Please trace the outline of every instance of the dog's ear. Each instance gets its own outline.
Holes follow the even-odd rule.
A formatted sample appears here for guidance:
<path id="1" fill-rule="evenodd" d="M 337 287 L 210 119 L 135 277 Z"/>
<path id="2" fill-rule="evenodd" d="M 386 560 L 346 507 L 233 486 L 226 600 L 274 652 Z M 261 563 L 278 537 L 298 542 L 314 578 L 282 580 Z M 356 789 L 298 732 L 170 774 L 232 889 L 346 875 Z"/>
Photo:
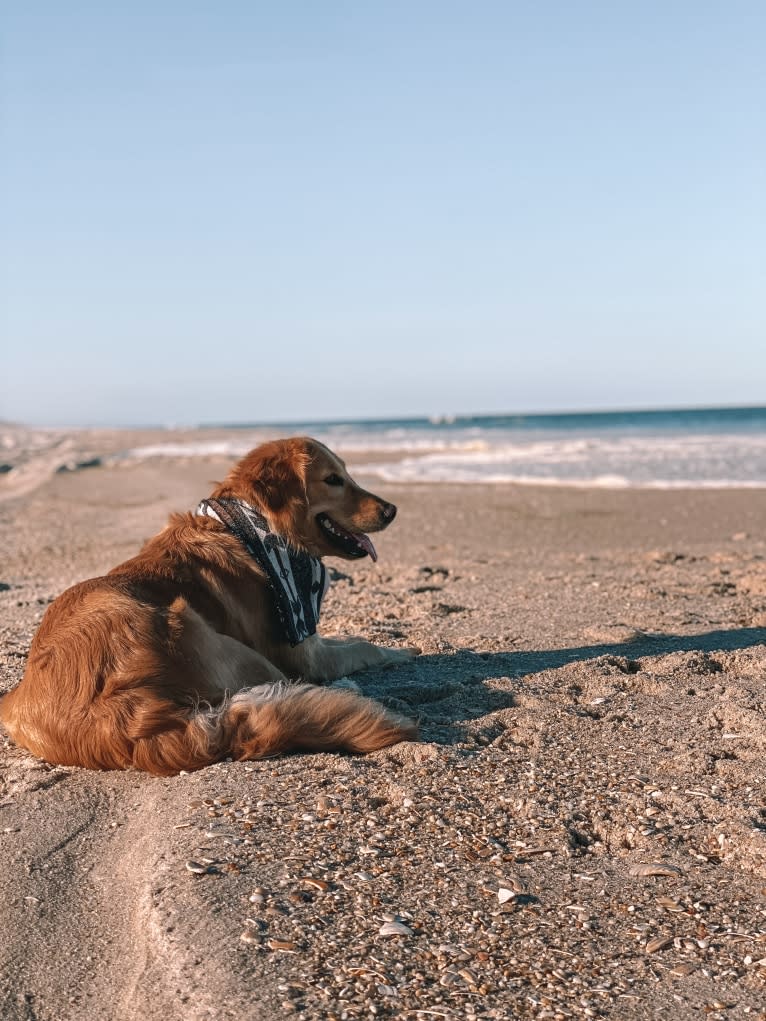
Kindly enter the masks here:
<path id="1" fill-rule="evenodd" d="M 312 459 L 310 442 L 302 438 L 268 442 L 254 449 L 234 467 L 224 482 L 215 488 L 213 498 L 235 498 L 243 500 L 263 513 L 269 521 L 271 529 L 296 545 L 300 545 L 301 530 L 308 503 L 306 488 L 307 469 Z"/>

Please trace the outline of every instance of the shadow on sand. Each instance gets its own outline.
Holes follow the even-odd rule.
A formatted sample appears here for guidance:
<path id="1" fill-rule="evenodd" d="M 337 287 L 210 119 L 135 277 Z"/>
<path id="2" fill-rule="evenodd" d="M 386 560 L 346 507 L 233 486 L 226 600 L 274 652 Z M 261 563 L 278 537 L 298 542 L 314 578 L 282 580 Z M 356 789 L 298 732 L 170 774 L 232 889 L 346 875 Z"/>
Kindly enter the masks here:
<path id="1" fill-rule="evenodd" d="M 751 628 L 710 631 L 694 635 L 651 634 L 624 643 L 609 643 L 572 647 L 558 650 L 482 653 L 466 650 L 444 655 L 422 655 L 410 665 L 388 672 L 371 672 L 362 684 L 365 693 L 402 712 L 421 717 L 425 739 L 450 743 L 461 738 L 459 734 L 437 736 L 433 729 L 456 724 L 459 720 L 474 719 L 514 705 L 514 693 L 510 691 L 487 686 L 482 682 L 499 678 L 518 678 L 578 662 L 584 662 L 606 656 L 618 657 L 628 661 L 628 672 L 637 672 L 641 658 L 679 652 L 707 653 L 735 651 L 766 644 L 766 628 Z M 452 700 L 459 695 L 460 709 Z"/>

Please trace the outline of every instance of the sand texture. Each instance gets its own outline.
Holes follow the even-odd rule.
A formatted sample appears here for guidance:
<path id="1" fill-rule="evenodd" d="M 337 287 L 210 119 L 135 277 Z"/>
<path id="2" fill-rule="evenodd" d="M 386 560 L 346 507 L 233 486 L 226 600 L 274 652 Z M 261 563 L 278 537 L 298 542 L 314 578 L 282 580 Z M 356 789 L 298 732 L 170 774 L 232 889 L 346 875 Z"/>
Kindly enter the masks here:
<path id="1" fill-rule="evenodd" d="M 364 691 L 421 719 L 422 740 L 362 758 L 299 755 L 253 763 L 225 763 L 171 779 L 54 767 L 31 758 L 0 733 L 0 1016 L 5 1021 L 194 1021 L 198 1019 L 517 1018 L 766 1018 L 766 491 L 602 491 L 504 486 L 383 486 L 366 480 L 400 507 L 398 520 L 378 541 L 379 564 L 330 561 L 339 571 L 322 613 L 325 633 L 359 633 L 383 644 L 420 646 L 421 658 L 399 670 L 356 676 Z M 20 680 L 29 643 L 48 603 L 67 585 L 115 566 L 162 526 L 169 511 L 192 507 L 229 468 L 229 461 L 166 459 L 56 472 L 61 452 L 49 446 L 22 456 L 0 478 L 0 693 Z M 126 445 L 124 436 L 90 434 L 70 441 L 71 467 Z"/>

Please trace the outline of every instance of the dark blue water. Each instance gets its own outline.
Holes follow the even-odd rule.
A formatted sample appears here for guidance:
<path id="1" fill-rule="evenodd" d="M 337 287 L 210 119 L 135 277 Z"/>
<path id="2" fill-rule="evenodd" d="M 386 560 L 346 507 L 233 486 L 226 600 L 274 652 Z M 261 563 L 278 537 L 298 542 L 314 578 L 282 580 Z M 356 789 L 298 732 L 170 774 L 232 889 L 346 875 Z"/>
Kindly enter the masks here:
<path id="1" fill-rule="evenodd" d="M 468 429 L 491 430 L 539 430 L 570 431 L 635 430 L 695 432 L 766 431 L 766 406 L 748 407 L 698 408 L 625 411 L 545 413 L 537 414 L 493 414 L 373 419 L 306 420 L 275 423 L 220 423 L 217 427 L 238 429 L 273 428 L 277 425 L 288 433 L 323 430 L 382 433 L 398 430 L 428 432 L 441 435 Z"/>

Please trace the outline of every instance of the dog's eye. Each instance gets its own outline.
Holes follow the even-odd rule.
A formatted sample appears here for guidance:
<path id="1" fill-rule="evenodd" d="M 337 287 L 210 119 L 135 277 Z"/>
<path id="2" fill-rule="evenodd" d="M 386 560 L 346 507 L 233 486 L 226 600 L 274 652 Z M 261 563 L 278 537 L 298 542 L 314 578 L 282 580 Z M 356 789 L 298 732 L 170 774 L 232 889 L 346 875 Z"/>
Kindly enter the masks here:
<path id="1" fill-rule="evenodd" d="M 333 473 L 324 478 L 324 483 L 330 486 L 341 486 L 344 484 L 342 479 L 337 473 Z"/>

